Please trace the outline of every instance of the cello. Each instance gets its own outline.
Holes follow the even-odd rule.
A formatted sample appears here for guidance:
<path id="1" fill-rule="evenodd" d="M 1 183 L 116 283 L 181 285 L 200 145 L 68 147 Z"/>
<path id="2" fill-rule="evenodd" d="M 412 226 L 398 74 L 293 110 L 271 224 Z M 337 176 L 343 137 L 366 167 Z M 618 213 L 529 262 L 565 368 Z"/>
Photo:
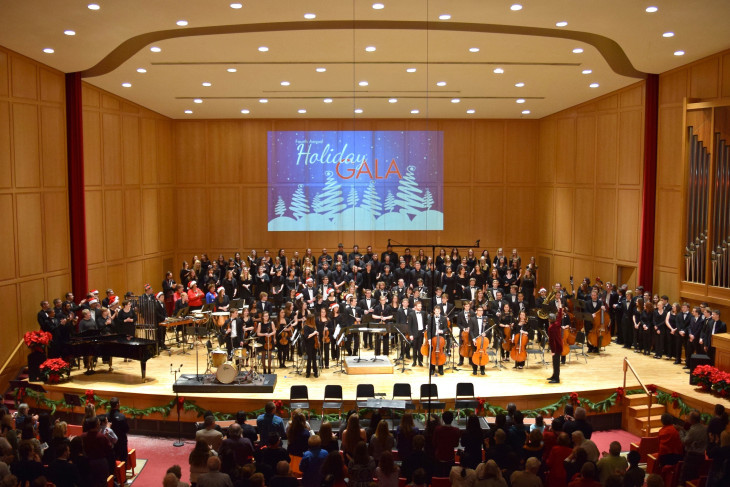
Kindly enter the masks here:
<path id="1" fill-rule="evenodd" d="M 446 341 L 443 335 L 433 336 L 430 341 L 431 351 L 430 364 L 433 366 L 443 366 L 446 362 L 446 354 L 444 353 L 445 343 Z"/>
<path id="2" fill-rule="evenodd" d="M 475 349 L 471 359 L 473 364 L 477 366 L 482 367 L 486 366 L 489 361 L 488 349 L 490 343 L 489 338 L 486 337 L 486 331 L 476 338 L 475 343 Z"/>
<path id="3" fill-rule="evenodd" d="M 511 326 L 513 319 L 511 313 L 500 318 L 500 326 L 503 332 L 504 336 L 504 340 L 502 343 L 502 349 L 509 353 L 513 346 L 512 339 L 512 333 Z M 505 322 L 501 322 L 504 318 Z M 502 326 L 506 324 L 508 326 Z"/>
<path id="4" fill-rule="evenodd" d="M 423 334 L 423 341 L 420 352 L 424 356 L 428 356 L 429 352 L 430 345 L 429 342 L 427 335 L 427 331 L 428 330 L 424 329 Z"/>
<path id="5" fill-rule="evenodd" d="M 518 331 L 514 335 L 514 340 L 513 338 L 514 345 L 510 353 L 510 358 L 516 363 L 525 361 L 527 357 L 527 345 L 529 338 L 527 334 Z"/>
<path id="6" fill-rule="evenodd" d="M 459 349 L 460 356 L 468 359 L 471 358 L 474 351 L 473 347 L 472 342 L 469 336 L 469 329 L 464 329 L 461 333 L 461 337 L 462 343 Z"/>

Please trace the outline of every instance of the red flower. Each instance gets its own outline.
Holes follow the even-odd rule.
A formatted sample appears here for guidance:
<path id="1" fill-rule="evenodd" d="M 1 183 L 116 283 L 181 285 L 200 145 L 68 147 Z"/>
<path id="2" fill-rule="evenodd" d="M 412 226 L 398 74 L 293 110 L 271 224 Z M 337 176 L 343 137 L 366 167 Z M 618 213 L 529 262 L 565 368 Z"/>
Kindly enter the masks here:
<path id="1" fill-rule="evenodd" d="M 657 390 L 657 389 L 656 385 L 652 384 L 650 384 L 646 386 L 646 388 L 649 392 L 649 393 L 653 395 L 656 394 Z"/>
<path id="2" fill-rule="evenodd" d="M 479 404 L 476 409 L 475 412 L 476 415 L 481 415 L 484 409 L 484 405 L 486 402 L 487 401 L 483 398 L 478 398 Z"/>
<path id="3" fill-rule="evenodd" d="M 570 395 L 570 399 L 571 403 L 572 403 L 579 406 L 580 404 L 579 398 L 578 397 L 578 393 L 574 392 L 571 392 Z"/>
<path id="4" fill-rule="evenodd" d="M 184 407 L 185 398 L 183 397 L 178 397 L 177 403 L 176 405 L 178 413 L 182 411 Z"/>
<path id="5" fill-rule="evenodd" d="M 26 345 L 31 348 L 46 346 L 51 342 L 52 338 L 52 334 L 48 332 L 42 331 L 33 331 L 25 333 L 23 339 Z"/>
<path id="6" fill-rule="evenodd" d="M 618 387 L 616 391 L 617 399 L 619 403 L 621 403 L 626 394 L 625 393 L 625 388 L 623 387 Z"/>
<path id="7" fill-rule="evenodd" d="M 86 398 L 86 404 L 93 404 L 94 402 L 94 391 L 92 390 L 86 390 L 85 394 Z"/>

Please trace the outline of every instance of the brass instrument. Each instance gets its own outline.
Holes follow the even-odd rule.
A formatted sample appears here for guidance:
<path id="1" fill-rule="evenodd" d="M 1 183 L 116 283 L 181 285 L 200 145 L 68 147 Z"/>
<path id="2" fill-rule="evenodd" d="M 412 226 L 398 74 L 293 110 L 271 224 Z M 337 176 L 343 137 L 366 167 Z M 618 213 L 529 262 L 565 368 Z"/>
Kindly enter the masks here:
<path id="1" fill-rule="evenodd" d="M 551 289 L 543 302 L 543 305 L 547 305 L 554 300 L 556 293 L 554 289 Z M 537 314 L 539 318 L 543 320 L 547 320 L 549 315 L 549 311 L 542 307 L 537 310 Z"/>

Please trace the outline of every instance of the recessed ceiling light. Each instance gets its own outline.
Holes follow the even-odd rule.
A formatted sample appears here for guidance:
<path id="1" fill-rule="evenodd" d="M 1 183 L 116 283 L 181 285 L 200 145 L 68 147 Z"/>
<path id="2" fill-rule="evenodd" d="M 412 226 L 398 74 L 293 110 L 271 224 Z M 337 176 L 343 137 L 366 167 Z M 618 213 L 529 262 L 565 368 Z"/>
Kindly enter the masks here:
<path id="1" fill-rule="evenodd" d="M 406 71 L 408 73 L 414 73 L 416 72 L 416 68 L 407 68 Z"/>
<path id="2" fill-rule="evenodd" d="M 181 26 L 186 26 L 188 25 L 188 21 L 184 20 L 180 20 L 176 22 L 177 25 L 183 27 Z"/>
<path id="3" fill-rule="evenodd" d="M 681 50 L 677 50 L 679 51 L 675 51 L 674 54 L 676 56 L 681 56 L 685 54 L 685 51 Z"/>
<path id="4" fill-rule="evenodd" d="M 191 110 L 185 110 L 184 113 L 187 114 L 191 114 L 194 112 Z"/>
<path id="5" fill-rule="evenodd" d="M 209 82 L 203 82 L 202 85 L 204 87 L 209 87 L 213 85 Z"/>
<path id="6" fill-rule="evenodd" d="M 670 31 L 671 32 L 665 32 L 661 35 L 666 38 L 674 37 L 675 33 Z"/>
<path id="7" fill-rule="evenodd" d="M 312 13 L 305 13 L 304 16 L 305 19 L 314 19 L 316 18 L 316 14 Z"/>
<path id="8" fill-rule="evenodd" d="M 227 72 L 232 73 L 238 72 L 237 71 L 237 69 L 235 68 L 227 68 Z"/>
<path id="9" fill-rule="evenodd" d="M 525 99 L 521 99 L 521 98 L 516 100 L 516 103 L 521 104 L 525 103 Z"/>
<path id="10" fill-rule="evenodd" d="M 388 100 L 390 104 L 391 103 L 397 103 L 398 99 L 397 101 L 397 98 L 392 98 Z"/>
<path id="11" fill-rule="evenodd" d="M 654 6 L 650 6 L 645 9 L 645 11 L 648 13 L 653 13 L 658 11 L 658 7 Z"/>
<path id="12" fill-rule="evenodd" d="M 439 19 L 442 20 L 449 20 L 451 19 L 451 15 L 449 14 L 441 14 L 440 16 L 439 14 Z"/>
<path id="13" fill-rule="evenodd" d="M 473 53 L 479 52 L 480 50 L 480 48 L 476 47 L 473 47 L 469 48 L 469 51 Z"/>
<path id="14" fill-rule="evenodd" d="M 496 68 L 492 71 L 496 74 L 502 74 L 504 73 L 504 69 L 502 68 Z"/>
<path id="15" fill-rule="evenodd" d="M 72 36 L 76 35 L 76 32 L 73 30 L 65 30 L 64 33 L 65 35 Z"/>
<path id="16" fill-rule="evenodd" d="M 193 100 L 194 103 L 199 104 L 203 103 L 203 100 L 198 98 L 197 98 Z"/>
<path id="17" fill-rule="evenodd" d="M 522 5 L 518 4 L 514 4 L 510 6 L 510 10 L 515 11 L 519 11 L 523 9 Z"/>
<path id="18" fill-rule="evenodd" d="M 465 112 L 468 114 L 474 114 L 475 112 L 475 110 L 473 109 L 469 109 Z"/>
<path id="19" fill-rule="evenodd" d="M 243 114 L 249 114 L 250 112 L 250 110 L 248 109 L 242 109 L 241 112 Z"/>
<path id="20" fill-rule="evenodd" d="M 322 102 L 327 103 L 332 103 L 333 100 L 330 98 L 326 98 L 322 100 L 324 101 Z"/>
<path id="21" fill-rule="evenodd" d="M 230 8 L 235 9 L 241 9 L 243 5 L 240 3 L 231 3 L 230 6 Z"/>
<path id="22" fill-rule="evenodd" d="M 568 22 L 566 21 L 560 21 L 555 24 L 558 27 L 564 27 L 568 25 Z"/>
<path id="23" fill-rule="evenodd" d="M 281 86 L 290 86 L 290 82 L 288 81 L 283 81 L 279 84 L 281 84 Z"/>
<path id="24" fill-rule="evenodd" d="M 303 114 L 305 114 L 307 112 L 306 109 L 300 109 L 299 108 L 298 113 Z"/>
<path id="25" fill-rule="evenodd" d="M 599 84 L 597 83 L 592 83 L 588 86 L 591 88 L 598 88 L 599 86 Z"/>
<path id="26" fill-rule="evenodd" d="M 451 98 L 451 103 L 459 103 L 460 101 L 460 99 L 458 98 L 453 98 L 452 100 Z"/>
<path id="27" fill-rule="evenodd" d="M 382 3 L 374 3 L 372 6 L 373 9 L 379 10 L 384 8 L 384 4 Z"/>
<path id="28" fill-rule="evenodd" d="M 523 110 L 521 113 L 524 115 L 530 114 L 531 113 L 530 110 Z"/>
<path id="29" fill-rule="evenodd" d="M 263 103 L 268 103 L 268 99 L 262 99 L 264 98 L 258 100 L 260 101 L 258 102 Z"/>
<path id="30" fill-rule="evenodd" d="M 436 85 L 441 87 L 446 86 L 447 83 L 444 81 L 440 81 L 436 83 Z"/>
<path id="31" fill-rule="evenodd" d="M 587 75 L 587 74 L 591 74 L 592 72 L 592 70 L 590 69 L 586 69 L 582 71 L 582 74 Z"/>
<path id="32" fill-rule="evenodd" d="M 366 52 L 372 52 L 376 51 L 376 47 L 374 46 L 367 46 L 365 49 Z"/>
<path id="33" fill-rule="evenodd" d="M 87 8 L 91 10 L 99 10 L 100 8 L 101 7 L 97 4 L 92 3 L 87 5 Z"/>
<path id="34" fill-rule="evenodd" d="M 578 54 L 582 53 L 585 51 L 581 48 L 574 48 L 572 51 L 573 53 Z"/>
<path id="35" fill-rule="evenodd" d="M 266 52 L 270 49 L 266 46 L 261 46 L 257 49 L 261 52 Z"/>
<path id="36" fill-rule="evenodd" d="M 414 109 L 409 112 L 412 114 L 418 114 L 421 112 L 417 109 Z"/>
<path id="37" fill-rule="evenodd" d="M 132 87 L 132 84 L 128 82 L 123 82 L 121 85 L 126 88 Z"/>
<path id="38" fill-rule="evenodd" d="M 316 70 L 316 72 L 321 73 L 326 72 L 326 68 L 324 67 L 317 67 Z"/>
<path id="39" fill-rule="evenodd" d="M 525 86 L 525 83 L 523 82 L 519 82 L 515 84 L 515 87 L 519 87 L 520 88 Z"/>
<path id="40" fill-rule="evenodd" d="M 44 48 L 43 51 L 44 53 L 51 54 L 55 52 L 53 48 Z"/>
<path id="41" fill-rule="evenodd" d="M 368 84 L 368 81 L 362 81 L 358 82 L 359 86 L 363 87 L 368 86 L 369 82 Z"/>
<path id="42" fill-rule="evenodd" d="M 136 71 L 139 73 L 145 73 L 148 71 L 144 68 L 138 68 Z"/>
<path id="43" fill-rule="evenodd" d="M 150 51 L 153 52 L 157 53 L 161 52 L 161 48 L 157 47 L 158 46 L 154 46 L 150 48 Z"/>
<path id="44" fill-rule="evenodd" d="M 359 114 L 363 113 L 363 109 L 359 108 L 358 108 L 354 110 L 354 113 Z"/>

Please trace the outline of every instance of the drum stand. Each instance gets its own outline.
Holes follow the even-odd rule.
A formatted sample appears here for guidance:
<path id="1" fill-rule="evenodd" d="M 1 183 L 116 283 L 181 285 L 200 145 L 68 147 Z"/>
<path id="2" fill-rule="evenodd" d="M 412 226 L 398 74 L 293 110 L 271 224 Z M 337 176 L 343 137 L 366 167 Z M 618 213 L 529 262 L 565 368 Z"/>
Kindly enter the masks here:
<path id="1" fill-rule="evenodd" d="M 453 336 L 453 331 L 450 332 L 451 336 L 451 345 L 450 349 L 451 361 L 450 359 L 451 365 L 447 366 L 447 370 L 457 371 L 462 370 L 457 367 L 455 362 L 455 358 L 459 353 L 459 346 L 458 342 L 460 338 L 460 334 L 461 330 L 459 330 L 459 338 Z M 453 350 L 456 346 L 456 351 Z M 467 357 L 464 358 L 467 359 Z"/>
<path id="2" fill-rule="evenodd" d="M 347 374 L 343 367 L 344 359 L 344 355 L 343 351 L 341 347 L 337 346 L 338 350 L 338 359 L 340 368 L 337 370 L 333 371 L 333 374 Z M 358 347 L 358 351 L 359 353 L 359 349 Z"/>
<path id="3" fill-rule="evenodd" d="M 495 339 L 495 343 L 496 347 L 494 348 L 495 360 L 495 365 L 491 368 L 496 368 L 499 370 L 506 368 L 502 365 L 501 356 L 501 346 L 504 340 L 504 338 L 498 335 Z"/>
<path id="4" fill-rule="evenodd" d="M 175 403 L 177 411 L 178 438 L 178 440 L 173 443 L 173 447 L 180 447 L 184 446 L 184 441 L 182 440 L 181 433 L 180 409 L 179 398 L 179 392 L 176 392 L 176 398 Z M 173 365 L 170 363 L 170 372 L 174 374 L 175 378 L 175 382 L 177 382 L 177 376 L 180 372 L 182 367 L 182 363 L 177 369 L 173 369 Z"/>
<path id="5" fill-rule="evenodd" d="M 300 353 L 300 347 L 298 346 L 298 342 L 302 335 L 298 334 L 292 340 L 292 344 L 295 351 L 295 354 L 292 355 L 292 359 L 295 367 L 294 373 L 298 375 L 302 375 L 302 371 L 301 362 L 303 358 L 303 354 Z"/>

